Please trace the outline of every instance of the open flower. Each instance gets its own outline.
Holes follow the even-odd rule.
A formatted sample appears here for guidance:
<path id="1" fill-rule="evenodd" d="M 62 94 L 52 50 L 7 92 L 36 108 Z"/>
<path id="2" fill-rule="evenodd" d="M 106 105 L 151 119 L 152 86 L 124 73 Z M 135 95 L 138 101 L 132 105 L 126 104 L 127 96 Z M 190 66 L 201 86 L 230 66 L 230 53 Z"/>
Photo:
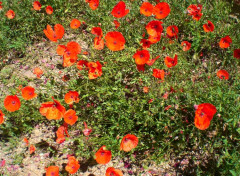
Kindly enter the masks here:
<path id="1" fill-rule="evenodd" d="M 50 15 L 53 13 L 53 9 L 52 6 L 48 5 L 46 8 L 46 13 Z"/>
<path id="2" fill-rule="evenodd" d="M 153 12 L 153 8 L 154 8 L 152 4 L 148 2 L 143 2 L 140 8 L 140 13 L 144 15 L 145 16 L 151 16 Z"/>
<path id="3" fill-rule="evenodd" d="M 58 120 L 62 118 L 65 112 L 66 111 L 64 106 L 61 105 L 59 101 L 55 100 L 52 96 L 53 102 L 50 102 L 42 103 L 40 108 L 39 110 L 41 114 L 41 115 L 46 116 L 47 119 L 50 120 L 55 119 L 53 120 Z"/>
<path id="4" fill-rule="evenodd" d="M 0 123 L 1 125 L 4 121 L 4 115 L 2 111 L 0 109 Z"/>
<path id="5" fill-rule="evenodd" d="M 39 67 L 35 67 L 37 68 L 34 68 L 33 73 L 34 74 L 38 77 L 36 78 L 41 78 L 41 77 L 43 73 L 42 69 L 39 68 Z"/>
<path id="6" fill-rule="evenodd" d="M 169 14 L 171 10 L 170 11 L 170 7 L 168 3 L 164 2 L 161 2 L 159 3 L 155 6 L 153 10 L 153 14 L 154 14 L 156 19 L 162 19 L 166 18 Z"/>
<path id="7" fill-rule="evenodd" d="M 54 27 L 54 31 L 50 25 L 47 25 L 47 28 L 43 30 L 43 31 L 48 39 L 54 42 L 57 42 L 57 40 L 62 39 L 63 36 L 65 31 L 64 32 L 64 27 L 60 24 L 56 24 Z"/>
<path id="8" fill-rule="evenodd" d="M 35 1 L 34 0 L 33 5 L 34 10 L 38 11 L 41 10 L 41 3 L 39 1 Z"/>
<path id="9" fill-rule="evenodd" d="M 59 176 L 59 167 L 57 166 L 48 166 L 50 167 L 46 168 L 46 176 Z"/>
<path id="10" fill-rule="evenodd" d="M 166 31 L 167 33 L 168 38 L 177 38 L 177 36 L 179 31 L 177 26 L 173 25 L 172 26 L 168 26 Z"/>
<path id="11" fill-rule="evenodd" d="M 7 18 L 9 19 L 13 19 L 15 16 L 15 12 L 12 10 L 8 10 L 6 13 Z"/>
<path id="12" fill-rule="evenodd" d="M 126 9 L 126 7 L 125 2 L 121 1 L 116 5 L 115 6 L 112 11 L 111 13 L 114 17 L 118 18 L 122 18 L 123 17 L 129 13 L 129 9 Z"/>
<path id="13" fill-rule="evenodd" d="M 102 74 L 102 66 L 99 61 L 95 62 L 88 62 L 88 65 L 87 63 L 89 70 L 88 75 L 89 79 L 96 79 L 96 78 L 101 76 Z"/>
<path id="14" fill-rule="evenodd" d="M 94 40 L 94 48 L 98 50 L 100 50 L 104 49 L 104 40 L 100 37 L 95 37 Z"/>
<path id="15" fill-rule="evenodd" d="M 161 36 L 161 34 L 163 31 L 162 22 L 160 21 L 152 20 L 154 21 L 150 21 L 146 26 L 147 33 L 151 36 Z"/>
<path id="16" fill-rule="evenodd" d="M 107 150 L 106 151 L 106 147 L 104 144 L 95 154 L 95 159 L 97 163 L 102 164 L 108 164 L 106 163 L 110 162 L 112 156 L 111 151 Z"/>
<path id="17" fill-rule="evenodd" d="M 64 120 L 67 124 L 71 125 L 75 124 L 78 118 L 78 116 L 76 116 L 76 112 L 72 109 L 70 109 L 66 111 L 64 115 Z"/>
<path id="18" fill-rule="evenodd" d="M 56 142 L 59 144 L 63 143 L 65 140 L 65 136 L 69 137 L 68 133 L 67 129 L 68 131 L 68 126 L 65 122 L 62 126 L 60 126 L 56 132 L 56 136 L 57 136 Z"/>
<path id="19" fill-rule="evenodd" d="M 139 50 L 141 51 L 137 51 L 133 56 L 134 60 L 135 58 L 135 63 L 138 65 L 143 65 L 147 63 L 148 60 L 149 62 L 150 56 L 149 51 L 147 50 Z"/>
<path id="20" fill-rule="evenodd" d="M 208 128 L 210 124 L 210 122 L 212 119 L 214 115 L 217 111 L 215 106 L 209 103 L 204 103 L 199 105 L 198 105 L 197 109 L 195 113 L 195 117 L 194 122 L 196 127 L 201 130 L 204 130 Z"/>
<path id="21" fill-rule="evenodd" d="M 19 99 L 16 95 L 8 95 L 4 100 L 4 105 L 5 109 L 9 111 L 9 112 L 13 112 L 19 110 L 21 105 L 21 103 Z"/>
<path id="22" fill-rule="evenodd" d="M 121 170 L 113 168 L 114 167 L 108 167 L 106 171 L 106 176 L 123 176 L 123 174 Z"/>
<path id="23" fill-rule="evenodd" d="M 120 150 L 122 150 L 126 152 L 128 152 L 137 147 L 138 143 L 138 139 L 135 135 L 129 134 L 128 134 L 124 136 L 121 142 L 120 146 Z"/>
<path id="24" fill-rule="evenodd" d="M 38 96 L 37 95 L 34 91 L 36 90 L 34 88 L 30 86 L 28 86 L 24 87 L 22 90 L 21 88 L 22 96 L 25 100 L 30 100 Z"/>
<path id="25" fill-rule="evenodd" d="M 178 60 L 176 53 L 174 58 L 168 57 L 170 56 L 165 57 L 165 63 L 168 68 L 170 68 L 176 66 L 176 65 L 178 61 Z"/>
<path id="26" fill-rule="evenodd" d="M 68 91 L 70 92 L 66 93 L 64 99 L 66 103 L 70 105 L 74 103 L 78 103 L 79 101 L 79 95 L 77 91 Z"/>
<path id="27" fill-rule="evenodd" d="M 96 36 L 101 38 L 103 35 L 103 33 L 101 27 L 94 27 L 91 29 L 91 33 L 95 35 L 96 35 Z"/>
<path id="28" fill-rule="evenodd" d="M 141 44 L 143 49 L 145 49 L 149 48 L 152 44 L 149 40 L 145 39 L 141 39 L 140 44 Z"/>
<path id="29" fill-rule="evenodd" d="M 99 4 L 99 0 L 85 0 L 89 5 L 89 6 L 92 10 L 96 10 L 98 8 Z"/>
<path id="30" fill-rule="evenodd" d="M 34 153 L 36 149 L 34 145 L 30 145 L 29 150 L 30 154 Z"/>
<path id="31" fill-rule="evenodd" d="M 228 80 L 229 78 L 229 73 L 225 70 L 220 70 L 217 72 L 217 76 L 221 79 L 223 79 Z"/>
<path id="32" fill-rule="evenodd" d="M 210 21 L 208 19 L 208 23 L 203 25 L 203 28 L 205 32 L 213 32 L 215 27 L 214 28 L 214 24 Z"/>
<path id="33" fill-rule="evenodd" d="M 81 26 L 81 22 L 77 19 L 73 19 L 70 24 L 70 26 L 72 29 L 76 29 L 80 27 Z"/>
<path id="34" fill-rule="evenodd" d="M 79 163 L 74 156 L 70 156 L 69 158 L 68 156 L 68 163 L 65 168 L 65 169 L 68 173 L 73 174 L 77 172 L 80 167 Z"/>
<path id="35" fill-rule="evenodd" d="M 232 42 L 232 39 L 228 36 L 227 36 L 223 38 L 222 37 L 219 43 L 220 48 L 228 48 Z"/>
<path id="36" fill-rule="evenodd" d="M 187 41 L 183 41 L 181 44 L 182 48 L 183 46 L 183 51 L 188 51 L 191 47 L 191 43 Z"/>
<path id="37" fill-rule="evenodd" d="M 153 69 L 153 75 L 154 77 L 159 79 L 164 80 L 164 76 L 165 74 L 164 70 L 157 69 Z"/>
<path id="38" fill-rule="evenodd" d="M 194 4 L 190 5 L 187 9 L 188 14 L 191 16 L 192 16 L 193 19 L 197 21 L 199 21 L 201 18 L 203 14 L 201 13 L 202 7 L 202 5 L 198 4 L 200 5 L 192 5 Z"/>
<path id="39" fill-rule="evenodd" d="M 109 32 L 105 35 L 105 39 L 107 47 L 111 50 L 114 51 L 119 51 L 124 49 L 125 41 L 125 39 L 123 35 L 122 34 L 122 33 L 115 31 L 111 32 Z"/>

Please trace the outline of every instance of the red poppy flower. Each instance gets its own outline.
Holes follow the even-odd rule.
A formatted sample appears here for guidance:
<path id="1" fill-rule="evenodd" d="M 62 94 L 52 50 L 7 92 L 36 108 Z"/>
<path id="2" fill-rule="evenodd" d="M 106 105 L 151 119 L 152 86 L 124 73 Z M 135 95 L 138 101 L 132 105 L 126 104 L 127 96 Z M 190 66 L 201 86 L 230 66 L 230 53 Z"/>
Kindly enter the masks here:
<path id="1" fill-rule="evenodd" d="M 0 123 L 1 125 L 4 121 L 4 115 L 2 111 L 0 109 Z"/>
<path id="2" fill-rule="evenodd" d="M 166 31 L 169 38 L 171 38 L 175 37 L 176 38 L 178 34 L 179 31 L 177 26 L 173 25 L 172 26 L 168 26 L 167 29 L 167 31 Z"/>
<path id="3" fill-rule="evenodd" d="M 104 49 L 104 40 L 100 37 L 95 37 L 94 40 L 94 48 L 98 50 L 100 50 Z"/>
<path id="4" fill-rule="evenodd" d="M 112 32 L 108 32 L 105 37 L 106 44 L 109 49 L 113 51 L 119 51 L 124 49 L 125 41 L 125 39 L 123 35 L 122 34 L 122 33 L 114 31 Z"/>
<path id="5" fill-rule="evenodd" d="M 104 144 L 95 154 L 95 159 L 97 163 L 102 164 L 108 164 L 106 163 L 110 162 L 112 156 L 111 151 L 107 150 L 106 151 L 106 147 Z"/>
<path id="6" fill-rule="evenodd" d="M 6 13 L 7 18 L 9 19 L 13 19 L 15 16 L 15 12 L 12 10 L 8 10 Z"/>
<path id="7" fill-rule="evenodd" d="M 108 167 L 106 171 L 106 176 L 123 176 L 123 174 L 121 170 L 113 168 L 114 167 Z"/>
<path id="8" fill-rule="evenodd" d="M 67 124 L 71 125 L 75 124 L 78 118 L 78 116 L 76 116 L 76 112 L 72 109 L 69 109 L 69 110 L 65 112 L 64 116 L 64 120 Z"/>
<path id="9" fill-rule="evenodd" d="M 41 114 L 41 115 L 46 116 L 47 119 L 50 120 L 55 119 L 53 120 L 58 120 L 62 118 L 65 112 L 66 111 L 64 106 L 61 105 L 59 101 L 55 100 L 52 96 L 53 102 L 50 102 L 42 103 L 40 108 L 39 110 Z"/>
<path id="10" fill-rule="evenodd" d="M 147 63 L 148 60 L 149 62 L 150 56 L 149 51 L 147 50 L 140 50 L 142 51 L 137 51 L 133 56 L 134 60 L 135 58 L 135 63 L 138 65 L 143 65 Z"/>
<path id="11" fill-rule="evenodd" d="M 43 72 L 40 68 L 36 67 L 35 69 L 34 67 L 33 74 L 34 74 L 38 77 L 36 78 L 41 78 L 41 77 L 43 73 Z"/>
<path id="12" fill-rule="evenodd" d="M 60 126 L 56 132 L 56 136 L 57 136 L 56 142 L 59 144 L 63 143 L 65 140 L 65 136 L 69 137 L 68 133 L 67 129 L 68 131 L 68 126 L 65 122 L 62 126 Z"/>
<path id="13" fill-rule="evenodd" d="M 0 11 L 1 11 L 3 7 L 2 6 L 2 2 L 0 2 Z"/>
<path id="14" fill-rule="evenodd" d="M 215 27 L 214 28 L 214 24 L 210 21 L 208 21 L 208 23 L 203 25 L 203 28 L 205 32 L 213 32 Z"/>
<path id="15" fill-rule="evenodd" d="M 43 31 L 48 39 L 54 42 L 57 42 L 58 39 L 62 39 L 63 36 L 65 31 L 64 32 L 64 27 L 60 24 L 56 24 L 54 27 L 54 31 L 49 24 L 48 26 L 47 24 L 47 29 L 44 29 Z"/>
<path id="16" fill-rule="evenodd" d="M 41 3 L 39 1 L 35 1 L 34 0 L 33 5 L 34 10 L 38 10 L 37 11 L 41 10 Z"/>
<path id="17" fill-rule="evenodd" d="M 140 71 L 144 72 L 145 70 L 145 64 L 143 65 L 135 65 L 137 66 L 137 70 Z"/>
<path id="18" fill-rule="evenodd" d="M 112 11 L 111 13 L 114 17 L 118 18 L 122 18 L 123 17 L 129 13 L 129 9 L 126 9 L 126 7 L 125 2 L 121 1 L 116 5 L 115 6 Z"/>
<path id="19" fill-rule="evenodd" d="M 183 46 L 183 51 L 188 51 L 191 47 L 191 43 L 187 41 L 183 41 L 181 44 L 182 48 Z"/>
<path id="20" fill-rule="evenodd" d="M 161 37 L 161 35 L 155 36 L 153 36 L 149 35 L 148 40 L 150 42 L 153 44 L 154 44 L 160 41 Z"/>
<path id="21" fill-rule="evenodd" d="M 214 115 L 217 111 L 215 106 L 209 103 L 204 103 L 199 105 L 198 106 L 198 107 L 195 113 L 195 118 L 194 122 L 196 127 L 201 130 L 204 130 L 208 128 L 210 124 L 210 122 L 212 119 Z"/>
<path id="22" fill-rule="evenodd" d="M 37 95 L 34 91 L 36 90 L 34 88 L 30 86 L 28 86 L 24 87 L 22 90 L 21 88 L 22 96 L 25 100 L 30 100 L 38 96 Z"/>
<path id="23" fill-rule="evenodd" d="M 79 163 L 74 156 L 70 156 L 69 158 L 68 156 L 68 163 L 65 168 L 65 169 L 68 173 L 73 174 L 77 172 L 80 167 Z"/>
<path id="24" fill-rule="evenodd" d="M 92 10 L 96 10 L 98 8 L 99 4 L 99 0 L 86 0 L 86 1 L 89 5 L 89 6 Z"/>
<path id="25" fill-rule="evenodd" d="M 46 170 L 46 176 L 59 176 L 59 167 L 57 166 L 49 166 Z"/>
<path id="26" fill-rule="evenodd" d="M 70 26 L 72 29 L 76 29 L 80 27 L 81 26 L 81 22 L 77 19 L 73 19 L 70 24 Z"/>
<path id="27" fill-rule="evenodd" d="M 26 137 L 22 140 L 25 142 L 26 146 L 30 145 L 29 144 L 29 142 L 27 138 Z"/>
<path id="28" fill-rule="evenodd" d="M 91 33 L 99 37 L 102 37 L 103 35 L 103 33 L 101 27 L 94 27 L 91 29 Z"/>
<path id="29" fill-rule="evenodd" d="M 34 153 L 36 149 L 34 145 L 30 145 L 29 150 L 30 154 Z"/>
<path id="30" fill-rule="evenodd" d="M 120 23 L 116 20 L 113 21 L 115 25 L 116 30 L 117 29 L 120 27 Z"/>
<path id="31" fill-rule="evenodd" d="M 223 79 L 228 80 L 229 78 L 229 73 L 225 70 L 220 70 L 217 72 L 217 76 L 221 79 Z"/>
<path id="32" fill-rule="evenodd" d="M 80 70 L 84 69 L 83 68 L 83 67 L 87 68 L 88 61 L 84 60 L 79 60 L 77 63 L 77 68 Z"/>
<path id="33" fill-rule="evenodd" d="M 234 55 L 234 58 L 240 59 L 240 49 L 235 49 L 234 52 L 233 57 Z"/>
<path id="34" fill-rule="evenodd" d="M 222 37 L 219 43 L 220 48 L 228 48 L 232 42 L 232 39 L 228 36 L 227 36 L 223 38 Z"/>
<path id="35" fill-rule="evenodd" d="M 88 66 L 89 70 L 88 75 L 89 79 L 96 79 L 96 78 L 101 76 L 102 74 L 102 66 L 99 61 L 95 62 L 88 62 Z"/>
<path id="36" fill-rule="evenodd" d="M 47 6 L 46 9 L 46 13 L 50 15 L 53 13 L 53 9 L 52 6 Z"/>
<path id="37" fill-rule="evenodd" d="M 163 30 L 162 23 L 161 21 L 157 21 L 153 20 L 154 21 L 150 21 L 146 26 L 147 33 L 151 36 L 161 36 L 161 34 Z"/>
<path id="38" fill-rule="evenodd" d="M 129 134 L 128 134 L 124 136 L 121 142 L 120 146 L 120 150 L 122 150 L 126 152 L 128 152 L 137 147 L 138 143 L 138 139 L 135 135 Z"/>
<path id="39" fill-rule="evenodd" d="M 154 8 L 152 4 L 148 2 L 143 2 L 140 8 L 140 13 L 146 16 L 151 16 L 153 12 L 153 8 Z"/>
<path id="40" fill-rule="evenodd" d="M 19 99 L 16 95 L 8 95 L 10 96 L 6 96 L 6 98 L 4 100 L 4 105 L 5 109 L 11 112 L 12 112 L 16 111 L 20 109 L 21 103 Z"/>
<path id="41" fill-rule="evenodd" d="M 174 58 L 168 57 L 170 56 L 165 57 L 165 63 L 168 68 L 174 67 L 177 63 L 178 61 L 177 55 L 176 54 Z"/>
<path id="42" fill-rule="evenodd" d="M 70 92 L 66 93 L 64 99 L 66 103 L 70 105 L 74 103 L 74 102 L 77 103 L 79 102 L 79 95 L 77 91 L 68 91 Z"/>
<path id="43" fill-rule="evenodd" d="M 170 11 L 170 7 L 168 3 L 164 2 L 161 2 L 159 3 L 155 6 L 153 10 L 153 14 L 157 16 L 154 18 L 158 19 L 162 19 L 166 18 L 169 14 L 171 10 Z"/>
<path id="44" fill-rule="evenodd" d="M 141 39 L 140 44 L 141 44 L 143 49 L 145 49 L 149 48 L 152 44 L 149 40 L 145 39 Z"/>
<path id="45" fill-rule="evenodd" d="M 164 70 L 157 69 L 153 69 L 153 75 L 154 77 L 159 79 L 164 80 L 164 74 L 165 76 Z"/>
<path id="46" fill-rule="evenodd" d="M 199 21 L 201 18 L 203 14 L 201 13 L 202 7 L 203 6 L 199 4 L 198 6 L 194 5 L 190 5 L 187 9 L 188 12 L 190 16 L 192 16 L 193 19 L 197 21 Z"/>

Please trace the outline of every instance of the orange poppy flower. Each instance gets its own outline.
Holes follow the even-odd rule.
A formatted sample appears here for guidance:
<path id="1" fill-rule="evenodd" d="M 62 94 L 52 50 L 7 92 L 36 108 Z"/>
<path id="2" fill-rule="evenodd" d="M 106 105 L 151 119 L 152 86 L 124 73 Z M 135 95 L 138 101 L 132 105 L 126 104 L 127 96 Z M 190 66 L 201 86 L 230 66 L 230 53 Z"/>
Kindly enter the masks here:
<path id="1" fill-rule="evenodd" d="M 33 74 L 34 74 L 38 77 L 36 78 L 41 78 L 41 77 L 43 73 L 43 72 L 40 68 L 36 67 L 35 69 L 34 67 Z"/>
<path id="2" fill-rule="evenodd" d="M 81 69 L 82 71 L 83 67 L 87 68 L 88 61 L 84 60 L 81 60 L 77 62 L 77 67 L 80 71 Z"/>
<path id="3" fill-rule="evenodd" d="M 35 1 L 34 0 L 33 5 L 34 10 L 38 10 L 37 11 L 41 10 L 41 3 L 39 1 Z"/>
<path id="4" fill-rule="evenodd" d="M 120 23 L 116 20 L 113 21 L 115 25 L 116 30 L 117 29 L 120 27 Z"/>
<path id="5" fill-rule="evenodd" d="M 174 67 L 177 63 L 178 61 L 177 55 L 176 54 L 174 58 L 167 57 L 169 56 L 165 57 L 165 63 L 168 68 Z"/>
<path id="6" fill-rule="evenodd" d="M 149 35 L 148 40 L 150 42 L 153 44 L 154 44 L 160 41 L 161 37 L 161 35 L 155 36 L 153 36 Z"/>
<path id="7" fill-rule="evenodd" d="M 94 27 L 91 29 L 91 33 L 99 37 L 102 37 L 103 35 L 103 33 L 101 27 Z"/>
<path id="8" fill-rule="evenodd" d="M 183 46 L 183 51 L 188 51 L 191 47 L 191 43 L 187 41 L 183 41 L 181 44 L 182 48 Z"/>
<path id="9" fill-rule="evenodd" d="M 59 167 L 57 166 L 48 166 L 50 167 L 46 168 L 46 176 L 59 176 Z"/>
<path id="10" fill-rule="evenodd" d="M 161 2 L 159 3 L 155 6 L 153 10 L 153 14 L 157 16 L 154 18 L 158 19 L 162 19 L 166 18 L 169 14 L 171 10 L 170 11 L 170 7 L 168 3 L 164 2 Z"/>
<path id="11" fill-rule="evenodd" d="M 208 128 L 210 124 L 210 122 L 212 119 L 214 115 L 217 111 L 215 106 L 209 103 L 204 103 L 199 105 L 198 106 L 198 107 L 195 113 L 195 117 L 194 122 L 196 127 L 201 130 L 204 130 Z"/>
<path id="12" fill-rule="evenodd" d="M 173 25 L 172 26 L 168 26 L 166 31 L 169 38 L 172 38 L 177 36 L 179 31 L 177 26 Z"/>
<path id="13" fill-rule="evenodd" d="M 228 36 L 227 36 L 223 38 L 222 37 L 219 43 L 220 48 L 228 48 L 232 42 L 232 39 Z"/>
<path id="14" fill-rule="evenodd" d="M 147 2 L 143 2 L 140 8 L 140 13 L 146 16 L 151 16 L 153 12 L 154 7 L 153 6 L 151 3 Z"/>
<path id="15" fill-rule="evenodd" d="M 121 170 L 113 168 L 114 167 L 108 167 L 106 171 L 106 176 L 123 176 L 123 174 Z"/>
<path id="16" fill-rule="evenodd" d="M 157 69 L 153 69 L 153 75 L 154 77 L 159 79 L 164 80 L 164 76 L 165 74 L 164 70 Z"/>
<path id="17" fill-rule="evenodd" d="M 134 60 L 135 58 L 135 63 L 138 65 L 143 65 L 147 63 L 148 60 L 149 62 L 150 56 L 149 51 L 147 50 L 140 50 L 142 51 L 137 51 L 133 56 Z"/>
<path id="18" fill-rule="evenodd" d="M 56 24 L 54 27 L 54 31 L 50 25 L 47 25 L 47 29 L 44 29 L 43 31 L 48 39 L 54 42 L 57 42 L 58 39 L 62 39 L 63 36 L 65 31 L 64 32 L 64 27 L 60 24 Z"/>
<path id="19" fill-rule="evenodd" d="M 233 56 L 235 57 L 233 58 L 240 59 L 240 49 L 235 49 L 234 52 Z"/>
<path id="20" fill-rule="evenodd" d="M 36 95 L 38 94 L 34 93 L 35 89 L 34 88 L 30 86 L 27 86 L 22 89 L 21 90 L 23 99 L 28 100 L 30 100 L 38 96 Z"/>
<path id="21" fill-rule="evenodd" d="M 203 6 L 199 4 L 198 6 L 194 5 L 190 5 L 187 9 L 188 14 L 191 16 L 192 16 L 193 19 L 197 21 L 199 21 L 201 18 L 203 14 L 201 13 L 202 7 Z"/>
<path id="22" fill-rule="evenodd" d="M 159 57 L 160 59 L 160 56 L 156 56 L 154 59 L 147 61 L 147 63 L 146 64 L 150 66 L 152 66 Z"/>
<path id="23" fill-rule="evenodd" d="M 4 121 L 4 115 L 2 111 L 0 109 L 0 123 L 1 125 Z"/>
<path id="24" fill-rule="evenodd" d="M 151 36 L 161 36 L 162 30 L 163 32 L 162 22 L 160 21 L 152 20 L 154 21 L 150 21 L 146 26 L 147 33 Z"/>
<path id="25" fill-rule="evenodd" d="M 99 0 L 86 0 L 86 1 L 89 5 L 89 6 L 92 10 L 96 10 L 98 8 L 99 4 Z"/>
<path id="26" fill-rule="evenodd" d="M 64 116 L 64 120 L 67 124 L 71 125 L 75 124 L 78 118 L 78 116 L 76 116 L 76 112 L 72 109 L 69 109 L 69 110 L 65 112 Z"/>
<path id="27" fill-rule="evenodd" d="M 73 19 L 70 24 L 70 27 L 73 29 L 77 29 L 81 26 L 81 22 L 77 19 Z"/>
<path id="28" fill-rule="evenodd" d="M 96 79 L 96 78 L 101 76 L 102 74 L 102 66 L 99 61 L 95 62 L 88 62 L 88 66 L 89 70 L 88 75 L 89 79 Z"/>
<path id="29" fill-rule="evenodd" d="M 8 95 L 10 96 L 6 96 L 6 98 L 4 100 L 4 105 L 5 109 L 11 112 L 12 112 L 16 111 L 20 109 L 21 103 L 19 99 L 16 95 Z"/>
<path id="30" fill-rule="evenodd" d="M 13 19 L 15 16 L 15 12 L 12 10 L 8 10 L 6 13 L 7 18 L 9 19 Z"/>
<path id="31" fill-rule="evenodd" d="M 65 112 L 66 111 L 64 106 L 61 105 L 59 101 L 55 100 L 52 96 L 53 102 L 50 102 L 42 103 L 40 108 L 39 110 L 41 114 L 41 115 L 46 116 L 47 119 L 50 120 L 55 119 L 53 120 L 58 120 L 62 118 Z"/>
<path id="32" fill-rule="evenodd" d="M 223 79 L 228 80 L 229 78 L 229 73 L 225 70 L 220 70 L 217 72 L 217 76 L 221 79 Z"/>
<path id="33" fill-rule="evenodd" d="M 205 32 L 213 32 L 215 27 L 214 28 L 214 24 L 210 21 L 208 21 L 208 23 L 203 25 L 203 28 Z"/>
<path id="34" fill-rule="evenodd" d="M 126 7 L 125 2 L 121 1 L 116 5 L 115 6 L 112 11 L 111 13 L 114 17 L 119 18 L 121 18 L 125 16 L 129 13 L 129 9 L 126 9 Z"/>
<path id="35" fill-rule="evenodd" d="M 141 44 L 143 49 L 145 49 L 149 48 L 152 44 L 149 40 L 145 39 L 141 39 L 140 44 Z"/>
<path id="36" fill-rule="evenodd" d="M 30 153 L 30 154 L 34 153 L 36 149 L 34 145 L 30 145 L 29 149 Z"/>
<path id="37" fill-rule="evenodd" d="M 77 103 L 79 102 L 79 95 L 77 91 L 68 91 L 70 92 L 66 93 L 64 99 L 66 103 L 70 105 L 74 103 L 74 102 Z"/>
<path id="38" fill-rule="evenodd" d="M 66 46 L 64 45 L 58 45 L 57 50 L 57 54 L 60 55 L 67 57 L 71 57 L 69 58 L 77 60 L 77 55 L 81 53 L 81 47 L 77 42 L 71 41 L 72 42 L 68 42 Z"/>
<path id="39" fill-rule="evenodd" d="M 98 50 L 100 50 L 104 49 L 104 40 L 100 37 L 95 37 L 94 40 L 94 48 Z"/>
<path id="40" fill-rule="evenodd" d="M 104 144 L 95 154 L 95 159 L 97 163 L 102 164 L 108 164 L 106 163 L 110 162 L 112 156 L 111 151 L 107 150 L 106 151 L 106 147 Z"/>
<path id="41" fill-rule="evenodd" d="M 53 13 L 53 9 L 52 6 L 48 5 L 46 8 L 46 13 L 50 15 Z"/>
<path id="42" fill-rule="evenodd" d="M 112 32 L 108 32 L 105 37 L 106 44 L 109 49 L 113 51 L 119 51 L 124 49 L 125 42 L 125 38 L 123 37 L 122 33 L 114 31 Z"/>
<path id="43" fill-rule="evenodd" d="M 65 125 L 60 126 L 56 132 L 56 136 L 57 136 L 56 142 L 59 144 L 63 143 L 65 140 L 65 136 L 69 137 L 68 132 L 67 131 L 68 127 L 66 123 L 63 124 Z"/>
<path id="44" fill-rule="evenodd" d="M 146 93 L 150 92 L 149 91 L 149 87 L 144 86 L 143 88 L 143 92 Z"/>
<path id="45" fill-rule="evenodd" d="M 70 156 L 69 158 L 68 156 L 68 163 L 65 168 L 65 169 L 68 173 L 73 174 L 77 172 L 80 167 L 79 163 L 74 156 Z"/>
<path id="46" fill-rule="evenodd" d="M 128 134 L 124 136 L 121 142 L 120 146 L 120 150 L 122 150 L 126 152 L 128 152 L 137 147 L 138 143 L 138 139 L 135 135 L 129 134 Z"/>
<path id="47" fill-rule="evenodd" d="M 29 144 L 29 142 L 27 138 L 26 137 L 22 140 L 25 142 L 26 146 L 30 145 Z"/>

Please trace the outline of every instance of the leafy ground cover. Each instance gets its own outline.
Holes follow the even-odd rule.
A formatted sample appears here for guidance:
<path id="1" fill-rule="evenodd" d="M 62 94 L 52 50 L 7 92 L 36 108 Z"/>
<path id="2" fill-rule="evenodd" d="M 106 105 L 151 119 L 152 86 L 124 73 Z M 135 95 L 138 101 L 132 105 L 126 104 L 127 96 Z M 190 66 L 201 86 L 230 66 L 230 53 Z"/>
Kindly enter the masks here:
<path id="1" fill-rule="evenodd" d="M 49 0 L 33 1 L 26 0 L 22 1 L 14 0 L 0 3 L 1 15 L 0 30 L 1 54 L 0 73 L 1 87 L 0 116 L 1 156 L 0 171 L 2 175 L 23 174 L 47 175 L 52 172 L 62 175 L 74 174 L 121 175 L 240 175 L 239 139 L 240 131 L 240 93 L 239 35 L 240 29 L 239 18 L 230 14 L 231 8 L 229 3 L 222 1 L 183 1 L 171 0 L 164 2 L 150 0 L 146 2 L 136 0 L 124 1 L 90 0 L 82 1 L 70 0 L 66 2 Z"/>

